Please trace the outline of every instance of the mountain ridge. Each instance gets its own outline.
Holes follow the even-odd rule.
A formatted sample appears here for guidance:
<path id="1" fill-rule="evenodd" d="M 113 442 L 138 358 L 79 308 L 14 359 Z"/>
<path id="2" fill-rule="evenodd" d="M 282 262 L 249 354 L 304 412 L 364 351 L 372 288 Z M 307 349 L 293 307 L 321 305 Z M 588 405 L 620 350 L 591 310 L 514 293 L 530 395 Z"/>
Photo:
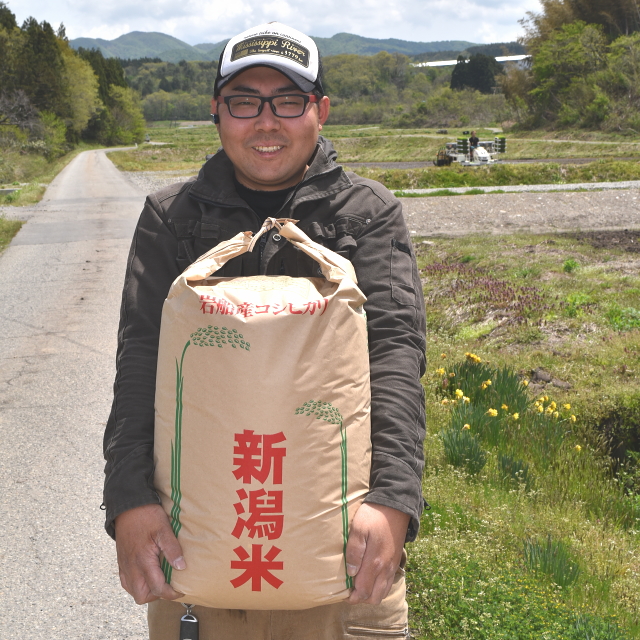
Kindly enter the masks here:
<path id="1" fill-rule="evenodd" d="M 215 43 L 200 43 L 196 45 L 190 45 L 172 36 L 158 32 L 149 32 L 133 31 L 112 40 L 80 37 L 70 40 L 71 46 L 76 49 L 82 47 L 87 49 L 98 48 L 105 57 L 116 57 L 126 59 L 150 57 L 156 57 L 166 62 L 193 61 L 217 61 L 228 40 Z M 385 39 L 369 38 L 347 33 L 339 33 L 329 38 L 316 37 L 312 36 L 323 56 L 346 54 L 373 55 L 381 51 L 387 51 L 391 53 L 401 53 L 410 56 L 447 50 L 462 51 L 475 43 L 464 41 L 445 41 L 423 42 L 407 41 L 393 38 Z"/>

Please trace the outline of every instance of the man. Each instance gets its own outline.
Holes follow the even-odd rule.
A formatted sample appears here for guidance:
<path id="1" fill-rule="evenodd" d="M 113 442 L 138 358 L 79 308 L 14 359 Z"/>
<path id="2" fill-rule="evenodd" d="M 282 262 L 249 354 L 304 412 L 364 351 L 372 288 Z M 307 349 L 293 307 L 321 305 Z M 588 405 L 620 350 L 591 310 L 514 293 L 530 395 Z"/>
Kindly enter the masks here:
<path id="1" fill-rule="evenodd" d="M 408 634 L 403 569 L 403 543 L 416 537 L 423 503 L 420 490 L 423 464 L 424 402 L 420 378 L 424 371 L 425 323 L 421 286 L 400 204 L 382 185 L 343 171 L 330 144 L 318 135 L 329 114 L 329 99 L 324 95 L 320 60 L 315 43 L 309 37 L 282 24 L 272 23 L 253 28 L 231 39 L 221 57 L 211 108 L 223 148 L 205 164 L 196 180 L 164 189 L 148 198 L 133 239 L 124 285 L 113 405 L 105 433 L 105 479 L 106 530 L 115 537 L 122 585 L 139 604 L 148 602 L 151 640 L 177 639 L 182 606 L 170 601 L 180 596 L 165 582 L 158 558 L 163 555 L 176 571 L 186 568 L 179 542 L 174 536 L 153 486 L 153 431 L 156 358 L 162 304 L 172 282 L 197 256 L 241 231 L 257 232 L 266 217 L 295 218 L 305 234 L 351 260 L 367 302 L 372 398 L 372 464 L 370 492 L 353 519 L 346 554 L 347 571 L 354 577 L 354 588 L 347 602 L 301 611 L 229 611 L 194 607 L 194 613 L 200 620 L 200 638 L 327 640 L 376 637 L 382 632 L 404 637 Z M 279 275 L 318 277 L 318 265 L 275 233 L 264 235 L 256 249 L 228 262 L 215 276 Z"/>
<path id="2" fill-rule="evenodd" d="M 479 143 L 479 139 L 477 136 L 476 131 L 472 131 L 469 139 L 470 149 L 469 148 L 470 154 L 470 158 L 473 162 L 473 154 L 474 150 L 478 147 Z"/>

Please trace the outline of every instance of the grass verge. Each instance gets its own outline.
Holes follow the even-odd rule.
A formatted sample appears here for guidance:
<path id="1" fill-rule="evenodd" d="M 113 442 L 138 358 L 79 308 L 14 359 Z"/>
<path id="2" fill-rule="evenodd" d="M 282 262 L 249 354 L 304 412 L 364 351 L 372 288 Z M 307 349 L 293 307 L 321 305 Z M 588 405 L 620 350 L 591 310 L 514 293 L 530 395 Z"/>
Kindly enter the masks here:
<path id="1" fill-rule="evenodd" d="M 4 217 L 0 217 L 0 253 L 7 247 L 15 235 L 17 234 L 24 222 L 16 220 L 8 220 Z"/>
<path id="2" fill-rule="evenodd" d="M 640 161 L 627 161 L 599 160 L 595 162 L 579 165 L 564 165 L 556 163 L 499 164 L 482 167 L 466 167 L 453 165 L 449 167 L 429 167 L 417 169 L 383 169 L 372 167 L 357 167 L 358 175 L 378 181 L 392 190 L 431 188 L 446 189 L 457 187 L 465 187 L 472 188 L 543 184 L 570 184 L 640 180 Z M 453 195 L 452 191 L 439 195 Z"/>
<path id="3" fill-rule="evenodd" d="M 20 189 L 9 194 L 0 196 L 0 205 L 23 206 L 35 204 L 40 201 L 48 185 L 62 169 L 81 152 L 97 147 L 82 142 L 76 149 L 50 162 L 42 156 L 31 154 L 24 154 L 6 152 L 2 160 L 4 164 L 11 163 L 14 182 L 18 182 Z"/>
<path id="4" fill-rule="evenodd" d="M 596 234 L 524 235 L 493 237 L 489 244 L 483 235 L 414 241 L 424 284 L 428 320 L 427 341 L 428 371 L 424 379 L 427 401 L 426 468 L 423 491 L 432 508 L 423 517 L 420 539 L 410 547 L 408 573 L 411 625 L 416 638 L 456 640 L 463 638 L 536 640 L 540 638 L 617 640 L 640 637 L 640 312 L 640 232 L 600 232 Z"/>

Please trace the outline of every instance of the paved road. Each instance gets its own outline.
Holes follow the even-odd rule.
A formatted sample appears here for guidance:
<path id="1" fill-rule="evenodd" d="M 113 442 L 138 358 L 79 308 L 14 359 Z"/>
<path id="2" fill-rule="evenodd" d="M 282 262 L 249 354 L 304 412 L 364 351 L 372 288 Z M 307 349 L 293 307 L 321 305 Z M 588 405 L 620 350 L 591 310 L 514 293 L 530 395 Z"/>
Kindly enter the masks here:
<path id="1" fill-rule="evenodd" d="M 114 546 L 103 530 L 103 513 L 100 509 L 102 476 L 101 436 L 109 409 L 120 293 L 130 238 L 145 195 L 122 176 L 101 151 L 88 151 L 78 156 L 51 184 L 44 199 L 0 259 L 0 636 L 3 640 L 137 640 L 146 637 L 145 612 L 119 587 Z"/>

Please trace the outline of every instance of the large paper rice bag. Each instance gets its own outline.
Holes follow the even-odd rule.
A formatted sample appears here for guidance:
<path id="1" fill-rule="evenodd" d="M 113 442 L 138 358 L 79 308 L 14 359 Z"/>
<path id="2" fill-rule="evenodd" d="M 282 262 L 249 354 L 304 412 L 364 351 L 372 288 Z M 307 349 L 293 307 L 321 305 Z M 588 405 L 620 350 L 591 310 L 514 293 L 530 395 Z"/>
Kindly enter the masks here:
<path id="1" fill-rule="evenodd" d="M 163 560 L 166 578 L 174 589 L 185 594 L 181 601 L 217 608 L 246 609 L 303 609 L 347 599 L 352 582 L 346 573 L 344 554 L 350 523 L 368 488 L 370 468 L 370 386 L 364 296 L 358 288 L 352 263 L 309 239 L 290 221 L 283 225 L 270 218 L 262 231 L 276 224 L 281 235 L 319 262 L 324 278 L 293 278 L 285 276 L 222 278 L 209 277 L 228 260 L 247 251 L 256 240 L 248 231 L 220 244 L 195 262 L 173 283 L 163 308 L 157 371 L 155 436 L 155 485 L 184 553 L 187 570 L 175 571 Z"/>

